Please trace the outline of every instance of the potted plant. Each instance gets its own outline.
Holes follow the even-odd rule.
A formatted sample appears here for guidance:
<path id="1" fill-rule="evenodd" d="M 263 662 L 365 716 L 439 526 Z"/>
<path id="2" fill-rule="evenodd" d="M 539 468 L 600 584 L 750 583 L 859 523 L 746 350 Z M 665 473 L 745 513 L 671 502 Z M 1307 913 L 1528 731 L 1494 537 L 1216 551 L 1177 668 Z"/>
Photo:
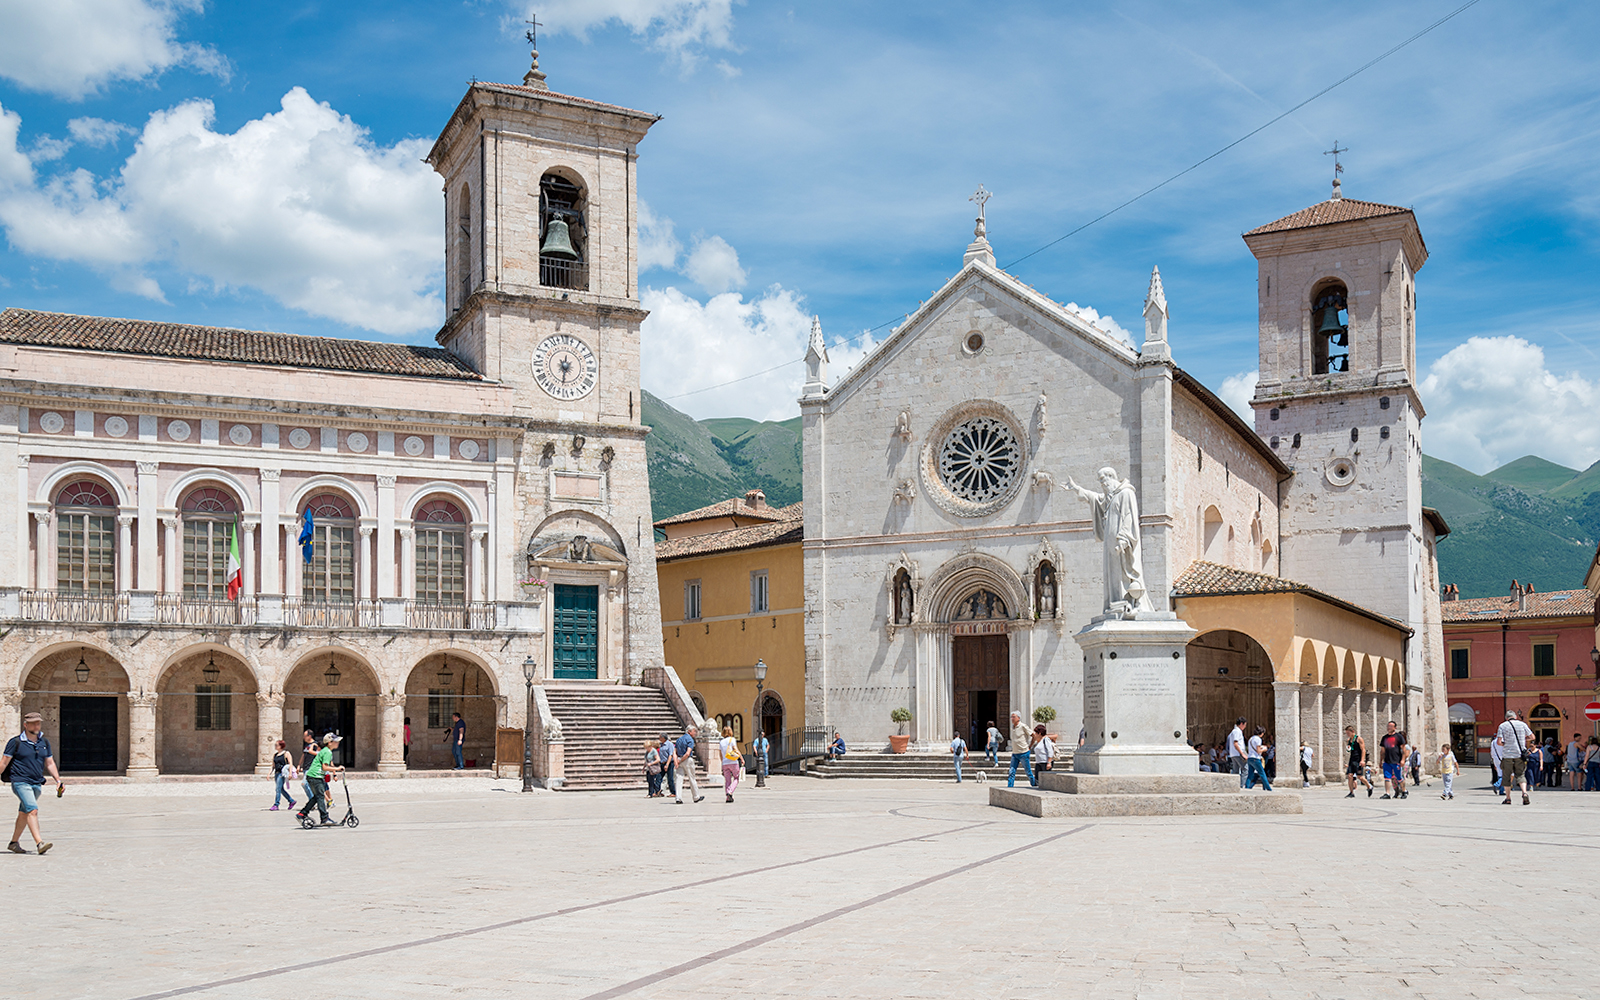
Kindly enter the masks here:
<path id="1" fill-rule="evenodd" d="M 889 736 L 891 752 L 898 754 L 905 753 L 908 749 L 910 737 L 904 733 L 905 724 L 912 719 L 912 714 L 908 708 L 899 707 L 891 711 L 891 720 L 899 726 L 899 733 Z"/>
<path id="2" fill-rule="evenodd" d="M 542 596 L 548 586 L 548 580 L 532 576 L 518 580 L 518 582 L 527 598 L 531 600 L 537 600 Z"/>
<path id="3" fill-rule="evenodd" d="M 1046 705 L 1037 707 L 1033 712 L 1032 716 L 1035 722 L 1049 726 L 1057 717 L 1057 712 L 1053 707 Z M 1050 740 L 1059 743 L 1059 735 L 1054 733 L 1049 733 Z"/>

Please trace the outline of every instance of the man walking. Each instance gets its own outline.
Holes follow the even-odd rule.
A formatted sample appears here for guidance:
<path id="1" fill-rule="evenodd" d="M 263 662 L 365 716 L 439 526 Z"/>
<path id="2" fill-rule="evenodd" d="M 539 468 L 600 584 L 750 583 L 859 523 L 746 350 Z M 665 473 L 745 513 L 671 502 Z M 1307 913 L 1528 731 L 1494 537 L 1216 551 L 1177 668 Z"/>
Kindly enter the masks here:
<path id="1" fill-rule="evenodd" d="M 691 792 L 694 802 L 699 803 L 705 796 L 700 793 L 695 773 L 695 764 L 694 753 L 695 741 L 693 735 L 687 730 L 674 742 L 673 753 L 677 770 L 680 771 Z M 676 786 L 674 792 L 676 804 L 683 804 L 683 800 Z"/>
<path id="2" fill-rule="evenodd" d="M 1239 775 L 1240 787 L 1245 789 L 1248 772 L 1246 762 L 1248 753 L 1244 731 L 1247 720 L 1243 715 L 1236 719 L 1235 727 L 1229 732 L 1228 741 L 1228 755 L 1230 767 L 1233 772 Z"/>
<path id="3" fill-rule="evenodd" d="M 662 772 L 662 787 L 666 787 L 677 798 L 678 792 L 676 777 L 676 757 L 674 751 L 674 746 L 667 734 L 659 735 L 658 750 Z"/>
<path id="4" fill-rule="evenodd" d="M 1009 752 L 1011 756 L 1008 783 L 1008 787 L 1014 787 L 1019 763 L 1024 766 L 1030 786 L 1036 783 L 1034 772 L 1031 761 L 1032 733 L 1022 722 L 1021 713 L 1013 711 L 1010 715 L 1011 726 Z"/>
<path id="5" fill-rule="evenodd" d="M 464 742 L 466 726 L 460 712 L 455 712 L 451 714 L 453 720 L 450 735 L 450 742 L 454 763 L 454 770 L 465 770 L 464 757 Z"/>
<path id="6" fill-rule="evenodd" d="M 25 827 L 31 835 L 39 855 L 45 855 L 52 847 L 53 843 L 42 841 L 38 819 L 38 799 L 43 789 L 46 771 L 55 780 L 59 796 L 65 791 L 48 741 L 42 734 L 42 716 L 38 713 L 28 713 L 23 720 L 23 732 L 8 741 L 0 758 L 0 772 L 4 773 L 19 801 L 18 814 L 7 850 L 21 855 L 28 852 L 18 843 Z"/>
<path id="7" fill-rule="evenodd" d="M 1347 725 L 1345 729 L 1348 751 L 1346 771 L 1348 788 L 1347 797 L 1355 797 L 1355 789 L 1358 781 L 1366 783 L 1368 798 L 1374 793 L 1371 784 L 1364 781 L 1367 756 L 1363 738 L 1357 735 L 1354 726 Z"/>
<path id="8" fill-rule="evenodd" d="M 1501 760 L 1504 797 L 1501 804 L 1511 804 L 1511 797 L 1514 785 L 1520 784 L 1523 805 L 1530 804 L 1527 776 L 1527 762 L 1526 751 L 1527 741 L 1532 739 L 1532 733 L 1525 723 L 1521 722 L 1514 710 L 1506 711 L 1506 719 L 1497 730 L 1497 737 L 1501 742 Z"/>
<path id="9" fill-rule="evenodd" d="M 1300 757 L 1300 766 L 1304 788 L 1310 788 L 1309 773 L 1314 761 L 1314 750 L 1306 741 L 1302 740 L 1299 751 Z"/>
<path id="10" fill-rule="evenodd" d="M 961 737 L 959 733 L 955 733 L 950 746 L 953 757 L 956 783 L 962 783 L 962 763 L 967 751 L 966 743 Z"/>
<path id="11" fill-rule="evenodd" d="M 331 760 L 334 749 L 340 744 L 341 738 L 338 734 L 329 733 L 324 736 L 321 748 L 315 755 L 306 773 L 306 778 L 311 790 L 311 798 L 297 814 L 298 819 L 304 820 L 314 806 L 318 810 L 321 826 L 333 825 L 328 814 L 328 779 L 331 773 L 342 771 L 341 767 L 332 765 Z"/>
<path id="12" fill-rule="evenodd" d="M 1002 734 L 996 726 L 995 722 L 991 720 L 988 725 L 986 736 L 986 749 L 990 766 L 998 767 L 998 757 L 1003 740 Z"/>
<path id="13" fill-rule="evenodd" d="M 1405 732 L 1397 730 L 1397 724 L 1391 719 L 1387 724 L 1387 733 L 1380 740 L 1382 770 L 1385 788 L 1383 799 L 1402 799 L 1408 797 L 1405 788 L 1405 764 L 1408 748 Z"/>
<path id="14" fill-rule="evenodd" d="M 1263 741 L 1264 727 L 1258 725 L 1248 742 L 1246 762 L 1248 773 L 1244 787 L 1247 789 L 1253 786 L 1254 782 L 1259 780 L 1264 791 L 1272 791 L 1269 777 L 1264 767 L 1263 750 Z"/>

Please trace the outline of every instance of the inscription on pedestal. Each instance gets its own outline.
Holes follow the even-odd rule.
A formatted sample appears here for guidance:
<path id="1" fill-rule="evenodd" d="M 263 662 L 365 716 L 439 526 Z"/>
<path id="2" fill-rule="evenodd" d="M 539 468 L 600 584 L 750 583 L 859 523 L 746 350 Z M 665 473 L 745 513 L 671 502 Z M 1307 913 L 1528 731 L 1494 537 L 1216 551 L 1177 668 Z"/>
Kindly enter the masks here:
<path id="1" fill-rule="evenodd" d="M 1131 696 L 1168 698 L 1179 693 L 1173 683 L 1175 673 L 1164 664 L 1135 666 L 1127 669 L 1119 680 L 1120 693 Z"/>

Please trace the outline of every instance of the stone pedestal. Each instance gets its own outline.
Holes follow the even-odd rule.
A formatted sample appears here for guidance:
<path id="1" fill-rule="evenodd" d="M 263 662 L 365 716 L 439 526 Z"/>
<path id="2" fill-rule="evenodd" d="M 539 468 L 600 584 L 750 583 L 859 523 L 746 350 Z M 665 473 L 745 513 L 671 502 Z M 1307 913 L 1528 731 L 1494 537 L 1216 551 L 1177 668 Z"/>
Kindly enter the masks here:
<path id="1" fill-rule="evenodd" d="M 1183 737 L 1187 729 L 1187 699 L 1186 644 L 1197 632 L 1170 612 L 1140 612 L 1133 619 L 1099 618 L 1074 636 L 1084 653 L 1084 721 L 1087 742 L 1074 754 L 1074 772 L 1088 774 L 1119 775 L 1196 775 L 1198 757 Z"/>

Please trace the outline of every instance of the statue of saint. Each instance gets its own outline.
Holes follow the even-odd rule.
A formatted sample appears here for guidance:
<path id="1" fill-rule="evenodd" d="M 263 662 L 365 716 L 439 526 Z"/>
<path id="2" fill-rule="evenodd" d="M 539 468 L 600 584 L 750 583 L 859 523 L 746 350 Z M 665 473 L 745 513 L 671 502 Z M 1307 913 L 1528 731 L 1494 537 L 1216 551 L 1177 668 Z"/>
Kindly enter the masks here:
<path id="1" fill-rule="evenodd" d="M 1152 611 L 1142 572 L 1141 536 L 1137 500 L 1132 484 L 1125 480 L 1119 480 L 1114 468 L 1100 468 L 1098 475 L 1104 492 L 1098 493 L 1081 487 L 1068 477 L 1067 488 L 1092 505 L 1096 537 L 1103 542 L 1103 558 L 1105 613 L 1123 615 L 1135 611 Z"/>
<path id="2" fill-rule="evenodd" d="M 902 570 L 896 581 L 895 596 L 896 605 L 895 620 L 896 624 L 911 624 L 913 611 L 913 593 L 910 579 L 908 575 Z"/>
<path id="3" fill-rule="evenodd" d="M 1048 566 L 1041 568 L 1039 594 L 1040 614 L 1041 618 L 1053 618 L 1055 614 L 1056 600 L 1056 589 L 1054 581 L 1054 574 Z"/>

